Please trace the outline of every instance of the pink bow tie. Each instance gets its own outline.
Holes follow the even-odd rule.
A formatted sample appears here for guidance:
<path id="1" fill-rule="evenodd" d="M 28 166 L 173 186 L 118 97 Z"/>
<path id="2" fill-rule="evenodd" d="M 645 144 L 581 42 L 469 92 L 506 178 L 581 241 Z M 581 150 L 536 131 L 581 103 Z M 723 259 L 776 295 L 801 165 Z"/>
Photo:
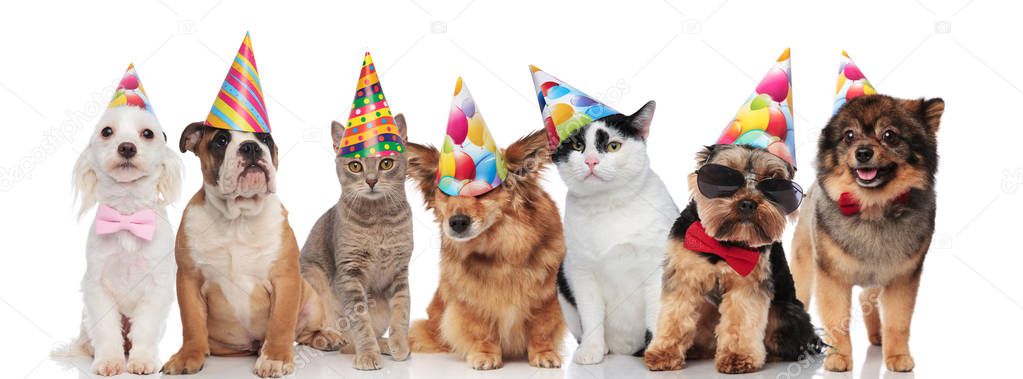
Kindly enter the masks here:
<path id="1" fill-rule="evenodd" d="M 100 205 L 96 214 L 95 225 L 96 235 L 103 235 L 109 234 L 124 230 L 128 231 L 138 237 L 148 241 L 152 239 L 154 235 L 156 226 L 156 212 L 151 209 L 145 209 L 131 214 L 125 215 L 110 207 L 105 205 Z"/>

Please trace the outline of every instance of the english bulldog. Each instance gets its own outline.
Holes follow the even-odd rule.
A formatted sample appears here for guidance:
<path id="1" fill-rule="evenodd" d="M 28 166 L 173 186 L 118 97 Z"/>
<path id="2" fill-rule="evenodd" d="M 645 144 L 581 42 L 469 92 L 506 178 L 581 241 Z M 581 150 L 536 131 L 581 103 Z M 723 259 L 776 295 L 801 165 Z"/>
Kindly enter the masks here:
<path id="1" fill-rule="evenodd" d="M 214 128 L 202 122 L 187 125 L 181 136 L 179 144 L 181 152 L 191 151 L 200 159 L 204 185 L 191 199 L 184 211 L 176 238 L 177 292 L 183 329 L 183 344 L 161 370 L 166 374 L 192 374 L 201 370 L 207 355 L 228 356 L 259 355 L 252 372 L 261 377 L 279 377 L 294 372 L 294 342 L 299 333 L 314 334 L 323 323 L 323 311 L 316 293 L 300 275 L 298 243 L 288 222 L 288 213 L 275 193 L 275 178 L 278 165 L 278 151 L 270 133 L 255 133 Z"/>

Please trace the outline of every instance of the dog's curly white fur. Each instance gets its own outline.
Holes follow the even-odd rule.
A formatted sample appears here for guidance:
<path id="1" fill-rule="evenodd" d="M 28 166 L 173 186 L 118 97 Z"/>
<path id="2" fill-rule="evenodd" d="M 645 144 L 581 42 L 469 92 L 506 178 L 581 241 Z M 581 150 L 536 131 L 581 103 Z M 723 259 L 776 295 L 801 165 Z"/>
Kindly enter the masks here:
<path id="1" fill-rule="evenodd" d="M 92 373 L 107 376 L 127 372 L 135 374 L 150 374 L 158 369 L 157 349 L 174 296 L 175 262 L 173 258 L 174 235 L 164 208 L 178 197 L 181 179 L 181 163 L 177 153 L 167 146 L 167 138 L 153 113 L 135 107 L 123 106 L 107 110 L 95 128 L 89 143 L 78 159 L 74 168 L 73 185 L 80 200 L 79 218 L 97 204 L 109 206 L 123 215 L 149 209 L 156 212 L 155 232 L 151 240 L 145 240 L 125 230 L 98 236 L 95 222 L 90 229 L 86 247 L 87 267 L 81 286 L 84 305 L 80 337 L 53 353 L 58 356 L 93 355 Z M 133 154 L 118 153 L 123 143 L 132 146 Z"/>

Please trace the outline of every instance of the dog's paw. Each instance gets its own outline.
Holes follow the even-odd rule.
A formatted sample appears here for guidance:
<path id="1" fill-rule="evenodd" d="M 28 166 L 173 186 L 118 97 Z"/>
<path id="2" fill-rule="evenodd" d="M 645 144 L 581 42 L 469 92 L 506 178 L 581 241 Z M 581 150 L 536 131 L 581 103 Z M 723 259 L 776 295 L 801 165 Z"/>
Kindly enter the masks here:
<path id="1" fill-rule="evenodd" d="M 395 337 L 387 339 L 387 346 L 389 353 L 393 360 L 398 361 L 403 361 L 408 359 L 410 351 L 408 338 Z"/>
<path id="2" fill-rule="evenodd" d="M 263 378 L 271 377 L 276 378 L 291 374 L 294 372 L 295 366 L 293 357 L 269 357 L 268 354 L 260 354 L 253 369 L 253 374 Z"/>
<path id="3" fill-rule="evenodd" d="M 595 344 L 583 344 L 578 347 L 573 355 L 573 359 L 576 363 L 586 365 L 600 363 L 604 358 L 607 351 L 606 346 Z"/>
<path id="4" fill-rule="evenodd" d="M 685 360 L 676 347 L 663 350 L 658 350 L 648 349 L 644 354 L 644 362 L 647 368 L 652 371 L 662 371 L 679 370 L 683 368 L 685 364 Z"/>
<path id="5" fill-rule="evenodd" d="M 545 351 L 529 355 L 529 365 L 540 368 L 559 368 L 562 364 L 562 357 L 556 351 Z"/>
<path id="6" fill-rule="evenodd" d="M 871 332 L 869 333 L 868 334 L 868 339 L 871 344 L 875 346 L 881 346 L 882 344 L 882 336 L 880 332 Z"/>
<path id="7" fill-rule="evenodd" d="M 179 351 L 179 352 L 175 354 L 165 363 L 160 371 L 164 374 L 171 375 L 194 374 L 200 371 L 203 367 L 205 359 L 205 354 L 199 353 Z"/>
<path id="8" fill-rule="evenodd" d="M 122 374 L 125 370 L 125 362 L 123 357 L 114 357 L 104 358 L 98 357 L 92 361 L 91 370 L 94 374 L 105 376 L 112 376 Z"/>
<path id="9" fill-rule="evenodd" d="M 155 373 L 160 364 L 156 359 L 149 357 L 136 357 L 128 359 L 126 366 L 127 372 L 138 375 L 147 375 Z"/>
<path id="10" fill-rule="evenodd" d="M 751 373 L 756 371 L 761 367 L 762 363 L 759 364 L 752 356 L 744 354 L 730 353 L 725 353 L 715 357 L 715 364 L 718 372 L 728 374 L 738 374 Z"/>
<path id="11" fill-rule="evenodd" d="M 503 361 L 501 355 L 493 353 L 473 352 L 466 355 L 466 360 L 473 369 L 478 370 L 486 370 L 497 369 L 503 367 Z"/>
<path id="12" fill-rule="evenodd" d="M 851 357 L 845 354 L 837 353 L 831 353 L 824 359 L 824 367 L 826 371 L 841 372 L 846 372 L 852 369 L 852 361 Z"/>
<path id="13" fill-rule="evenodd" d="M 307 335 L 300 337 L 297 341 L 299 344 L 306 345 L 318 350 L 325 351 L 337 351 L 345 342 L 343 338 L 339 333 L 323 330 L 318 330 Z"/>
<path id="14" fill-rule="evenodd" d="M 358 370 L 380 370 L 383 366 L 381 353 L 356 353 L 353 359 L 353 366 Z"/>
<path id="15" fill-rule="evenodd" d="M 885 357 L 885 363 L 888 370 L 896 372 L 908 372 L 912 371 L 915 367 L 915 363 L 913 359 L 910 355 L 893 355 L 891 356 Z"/>

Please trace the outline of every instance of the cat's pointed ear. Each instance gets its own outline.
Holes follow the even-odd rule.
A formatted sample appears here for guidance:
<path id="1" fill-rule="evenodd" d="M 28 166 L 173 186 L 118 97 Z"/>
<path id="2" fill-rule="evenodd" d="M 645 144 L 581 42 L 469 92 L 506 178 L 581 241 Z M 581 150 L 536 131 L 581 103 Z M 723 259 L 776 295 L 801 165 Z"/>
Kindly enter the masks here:
<path id="1" fill-rule="evenodd" d="M 652 100 L 648 102 L 636 112 L 629 116 L 633 128 L 634 128 L 638 131 L 641 137 L 644 141 L 647 139 L 652 121 L 656 105 L 655 101 Z"/>
<path id="2" fill-rule="evenodd" d="M 432 208 L 435 193 L 437 190 L 436 182 L 439 159 L 440 155 L 438 150 L 432 146 L 413 143 L 406 141 L 408 160 L 408 167 L 407 171 L 408 177 L 415 181 L 423 196 L 428 208 Z"/>
<path id="3" fill-rule="evenodd" d="M 403 141 L 407 140 L 407 127 L 405 118 L 403 113 L 399 113 L 394 117 L 394 121 L 399 131 L 399 134 L 402 140 Z"/>
<path id="4" fill-rule="evenodd" d="M 334 148 L 339 146 L 345 129 L 341 123 L 337 121 L 332 121 L 331 126 L 331 135 Z"/>

